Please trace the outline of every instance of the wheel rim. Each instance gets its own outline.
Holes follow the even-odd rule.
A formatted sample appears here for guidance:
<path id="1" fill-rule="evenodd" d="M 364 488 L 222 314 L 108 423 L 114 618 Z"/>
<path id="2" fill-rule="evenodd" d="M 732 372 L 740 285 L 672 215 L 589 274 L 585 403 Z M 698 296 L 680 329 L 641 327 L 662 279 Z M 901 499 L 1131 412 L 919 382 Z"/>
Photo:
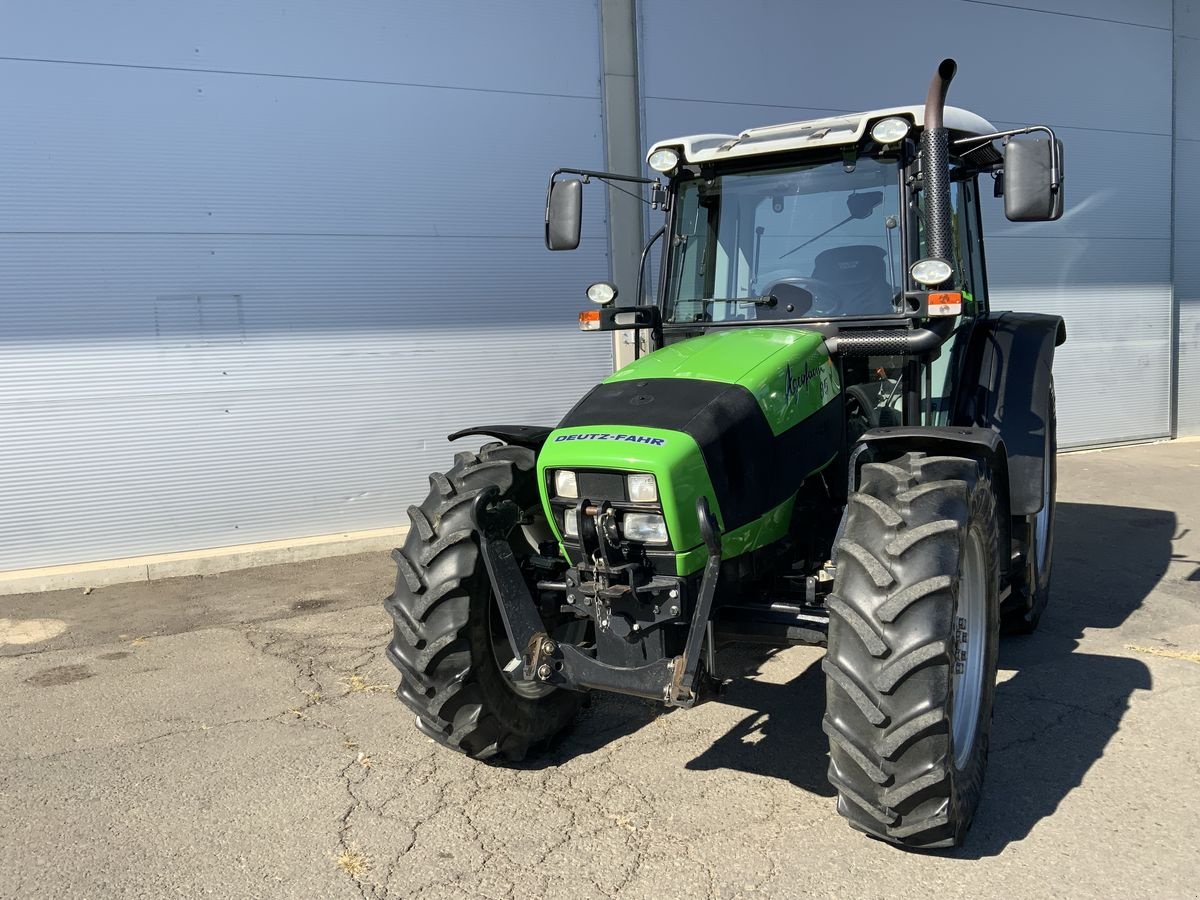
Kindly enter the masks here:
<path id="1" fill-rule="evenodd" d="M 987 588 L 982 539 L 973 529 L 969 534 L 963 559 L 956 601 L 951 685 L 953 701 L 951 713 L 951 739 L 956 769 L 964 769 L 972 754 L 982 698 L 985 648 Z"/>

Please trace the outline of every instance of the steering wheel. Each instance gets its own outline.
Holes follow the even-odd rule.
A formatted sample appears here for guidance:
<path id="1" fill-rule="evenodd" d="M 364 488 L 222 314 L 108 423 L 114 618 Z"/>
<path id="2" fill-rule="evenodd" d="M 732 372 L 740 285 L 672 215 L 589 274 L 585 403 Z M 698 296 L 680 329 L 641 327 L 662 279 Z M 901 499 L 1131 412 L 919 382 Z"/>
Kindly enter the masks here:
<path id="1" fill-rule="evenodd" d="M 846 413 L 849 422 L 851 437 L 856 440 L 865 431 L 873 428 L 898 426 L 902 424 L 902 418 L 899 411 L 888 405 L 898 386 L 894 381 L 889 389 L 886 382 L 878 381 L 868 384 L 855 384 L 846 386 L 844 392 Z M 884 392 L 889 396 L 884 398 Z"/>
<path id="2" fill-rule="evenodd" d="M 764 296 L 774 294 L 780 302 L 778 308 L 797 317 L 817 315 L 839 315 L 841 306 L 837 289 L 828 282 L 810 277 L 798 276 L 789 276 L 767 280 L 770 285 L 762 292 Z M 787 295 L 793 295 L 797 289 L 807 292 L 813 300 L 807 309 L 801 308 L 797 302 Z"/>
<path id="3" fill-rule="evenodd" d="M 848 416 L 857 417 L 863 420 L 867 428 L 876 428 L 880 426 L 880 411 L 875 402 L 863 386 L 858 384 L 845 387 L 845 397 Z"/>

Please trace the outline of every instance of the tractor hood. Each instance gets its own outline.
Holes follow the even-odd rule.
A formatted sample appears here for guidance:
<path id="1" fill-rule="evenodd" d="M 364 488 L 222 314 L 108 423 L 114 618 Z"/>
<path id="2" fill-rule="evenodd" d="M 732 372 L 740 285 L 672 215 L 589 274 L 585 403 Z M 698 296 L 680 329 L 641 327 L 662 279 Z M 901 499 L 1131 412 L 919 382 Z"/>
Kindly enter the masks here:
<path id="1" fill-rule="evenodd" d="M 683 379 L 738 386 L 754 395 L 773 432 L 778 434 L 826 403 L 838 389 L 835 368 L 823 346 L 824 336 L 818 332 L 791 328 L 755 327 L 721 330 L 665 347 L 622 368 L 603 383 L 612 392 L 625 383 L 664 379 Z M 587 402 L 587 397 L 563 422 L 565 423 Z M 679 392 L 680 384 L 664 386 L 672 393 Z M 715 384 L 703 390 L 716 390 Z"/>
<path id="2" fill-rule="evenodd" d="M 552 506 L 552 470 L 561 468 L 581 472 L 653 473 L 675 551 L 691 551 L 701 543 L 694 509 L 698 496 L 706 496 L 724 532 L 785 525 L 797 487 L 807 476 L 830 461 L 840 445 L 844 430 L 839 378 L 820 333 L 795 328 L 751 327 L 717 331 L 665 347 L 615 373 L 587 394 L 548 437 L 538 457 L 539 484 L 548 507 Z M 588 482 L 621 491 L 622 479 Z M 622 500 L 621 495 L 601 497 L 580 485 L 590 500 Z"/>
<path id="3" fill-rule="evenodd" d="M 738 384 L 745 375 L 780 351 L 797 343 L 820 336 L 813 332 L 791 329 L 761 327 L 719 330 L 665 347 L 626 366 L 608 378 L 607 382 L 648 378 L 676 377 L 704 379 Z"/>

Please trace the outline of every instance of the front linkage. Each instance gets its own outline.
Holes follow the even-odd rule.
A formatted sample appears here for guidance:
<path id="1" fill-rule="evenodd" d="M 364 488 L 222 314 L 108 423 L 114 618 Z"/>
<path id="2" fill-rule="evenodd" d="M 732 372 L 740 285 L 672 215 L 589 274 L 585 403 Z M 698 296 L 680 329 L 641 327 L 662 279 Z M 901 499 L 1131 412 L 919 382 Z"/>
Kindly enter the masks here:
<path id="1" fill-rule="evenodd" d="M 480 550 L 515 658 L 522 660 L 519 673 L 513 667 L 505 672 L 511 678 L 543 683 L 572 690 L 598 689 L 663 701 L 667 705 L 688 708 L 699 702 L 711 682 L 711 662 L 706 669 L 701 656 L 707 640 L 709 656 L 713 653 L 710 615 L 722 560 L 720 533 L 715 519 L 704 497 L 697 500 L 697 518 L 709 554 L 692 612 L 683 654 L 661 658 L 641 665 L 619 666 L 603 662 L 573 644 L 556 641 L 547 632 L 508 538 L 520 514 L 513 504 L 495 503 L 501 491 L 495 486 L 483 489 L 474 500 L 472 512 L 480 538 Z M 619 584 L 605 589 L 600 581 L 588 587 L 594 592 L 588 603 L 599 602 L 605 590 L 626 593 L 630 586 Z M 672 579 L 666 587 L 676 594 L 681 609 L 685 601 L 683 580 Z"/>

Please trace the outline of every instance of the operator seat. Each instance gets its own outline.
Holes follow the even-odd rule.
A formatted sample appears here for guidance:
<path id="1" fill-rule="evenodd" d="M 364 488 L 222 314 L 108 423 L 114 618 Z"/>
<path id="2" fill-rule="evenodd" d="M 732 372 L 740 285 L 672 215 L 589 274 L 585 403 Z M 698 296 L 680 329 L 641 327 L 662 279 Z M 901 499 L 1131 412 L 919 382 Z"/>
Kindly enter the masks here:
<path id="1" fill-rule="evenodd" d="M 816 256 L 812 278 L 828 283 L 837 292 L 838 312 L 844 315 L 876 315 L 894 313 L 894 292 L 887 275 L 887 252 L 876 245 L 849 245 L 825 250 Z"/>

